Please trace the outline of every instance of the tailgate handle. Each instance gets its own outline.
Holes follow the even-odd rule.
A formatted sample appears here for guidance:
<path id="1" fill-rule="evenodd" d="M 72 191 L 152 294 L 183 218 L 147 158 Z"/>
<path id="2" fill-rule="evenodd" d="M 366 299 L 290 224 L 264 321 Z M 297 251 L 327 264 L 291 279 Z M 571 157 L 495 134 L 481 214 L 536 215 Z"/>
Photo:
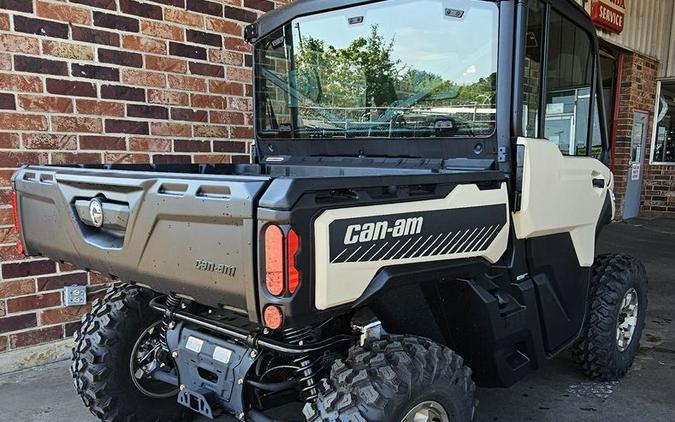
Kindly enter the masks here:
<path id="1" fill-rule="evenodd" d="M 102 220 L 98 225 L 94 220 L 92 213 L 91 206 L 93 200 L 75 200 L 75 209 L 81 221 L 88 226 L 95 227 L 99 227 L 115 231 L 122 231 L 126 230 L 130 213 L 130 209 L 128 205 L 118 203 L 106 202 L 98 197 L 98 201 L 101 205 L 102 213 Z"/>

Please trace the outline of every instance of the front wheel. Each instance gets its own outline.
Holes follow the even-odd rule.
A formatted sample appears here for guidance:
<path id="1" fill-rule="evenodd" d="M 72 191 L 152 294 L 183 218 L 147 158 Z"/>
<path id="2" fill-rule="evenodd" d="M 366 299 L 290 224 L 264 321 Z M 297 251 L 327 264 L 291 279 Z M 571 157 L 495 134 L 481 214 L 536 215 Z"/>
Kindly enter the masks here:
<path id="1" fill-rule="evenodd" d="M 643 264 L 636 258 L 618 254 L 598 256 L 592 270 L 590 315 L 585 331 L 576 349 L 575 354 L 585 374 L 590 377 L 608 381 L 621 379 L 630 368 L 639 349 L 640 339 L 644 328 L 647 305 L 647 295 L 648 287 L 646 271 Z"/>
<path id="2" fill-rule="evenodd" d="M 316 402 L 305 407 L 305 416 L 309 422 L 430 422 L 471 421 L 474 417 L 476 402 L 474 398 L 475 385 L 471 378 L 471 370 L 465 366 L 461 357 L 449 349 L 424 338 L 408 336 L 389 336 L 361 347 L 352 347 L 346 360 L 337 360 L 333 366 L 328 380 L 324 380 L 322 389 Z"/>

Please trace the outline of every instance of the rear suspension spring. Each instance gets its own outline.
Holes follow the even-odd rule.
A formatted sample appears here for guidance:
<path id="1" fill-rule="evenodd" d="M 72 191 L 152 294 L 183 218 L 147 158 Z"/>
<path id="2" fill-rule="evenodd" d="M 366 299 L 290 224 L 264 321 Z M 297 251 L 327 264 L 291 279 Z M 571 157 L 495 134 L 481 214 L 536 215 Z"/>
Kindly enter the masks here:
<path id="1" fill-rule="evenodd" d="M 296 381 L 300 387 L 301 398 L 307 402 L 313 402 L 318 396 L 318 377 L 321 366 L 321 356 L 304 355 L 294 359 L 292 362 L 297 368 L 295 372 Z M 311 342 L 315 340 L 314 330 L 310 327 L 299 329 L 285 329 L 283 333 L 285 340 L 290 343 L 300 345 Z"/>
<path id="2" fill-rule="evenodd" d="M 166 308 L 167 310 L 164 315 L 162 321 L 160 335 L 160 339 L 163 347 L 165 351 L 169 351 L 167 340 L 167 332 L 175 326 L 175 323 L 172 316 L 173 312 L 179 308 L 181 304 L 181 299 L 173 293 L 166 296 Z"/>

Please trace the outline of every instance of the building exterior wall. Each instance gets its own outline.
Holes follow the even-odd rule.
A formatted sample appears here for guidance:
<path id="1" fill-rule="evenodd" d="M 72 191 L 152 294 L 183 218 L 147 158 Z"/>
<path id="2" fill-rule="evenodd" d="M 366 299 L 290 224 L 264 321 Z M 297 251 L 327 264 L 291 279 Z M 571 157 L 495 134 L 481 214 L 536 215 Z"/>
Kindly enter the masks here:
<path id="1" fill-rule="evenodd" d="M 15 252 L 10 200 L 10 177 L 16 167 L 31 163 L 116 163 L 247 162 L 252 133 L 250 48 L 242 39 L 244 25 L 286 0 L 1 0 L 0 8 L 0 352 L 61 339 L 71 335 L 88 307 L 61 308 L 63 285 L 88 285 L 92 297 L 100 295 L 108 280 L 98 274 L 88 274 L 48 260 L 25 260 Z"/>

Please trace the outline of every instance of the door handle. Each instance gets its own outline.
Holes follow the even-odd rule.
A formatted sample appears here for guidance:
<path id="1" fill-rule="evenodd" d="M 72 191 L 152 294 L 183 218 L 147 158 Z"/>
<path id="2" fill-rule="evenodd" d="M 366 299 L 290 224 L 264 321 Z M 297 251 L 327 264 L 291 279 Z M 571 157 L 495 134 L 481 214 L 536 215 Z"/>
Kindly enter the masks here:
<path id="1" fill-rule="evenodd" d="M 605 187 L 606 182 L 604 178 L 593 178 L 592 181 L 593 187 L 601 189 L 604 189 Z"/>

